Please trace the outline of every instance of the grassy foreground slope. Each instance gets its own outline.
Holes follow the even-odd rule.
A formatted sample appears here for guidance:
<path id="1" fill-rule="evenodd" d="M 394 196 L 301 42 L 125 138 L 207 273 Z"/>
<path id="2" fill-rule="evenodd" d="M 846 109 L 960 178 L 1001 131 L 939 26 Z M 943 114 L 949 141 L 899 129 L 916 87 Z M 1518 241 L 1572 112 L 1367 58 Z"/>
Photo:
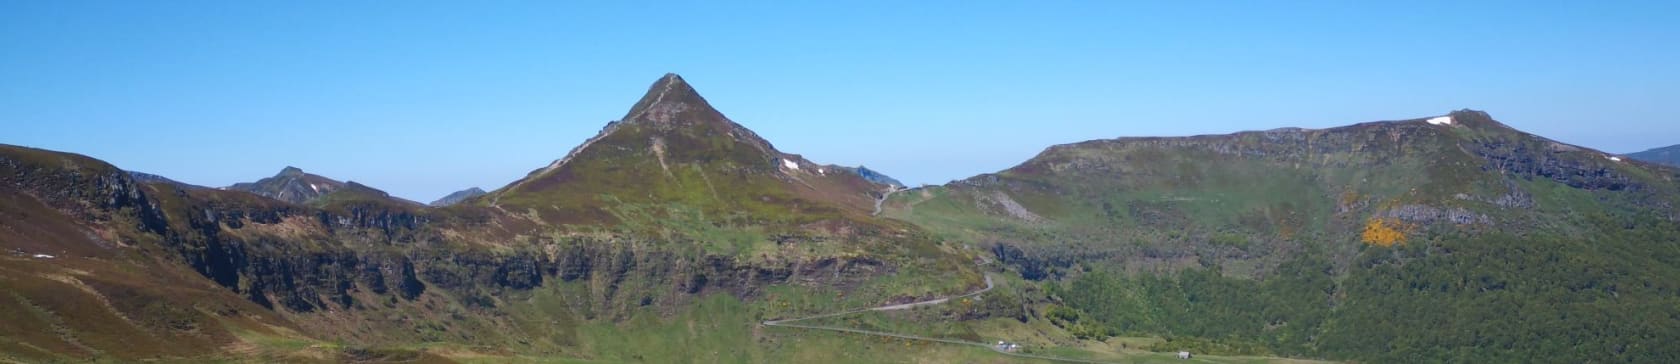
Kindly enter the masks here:
<path id="1" fill-rule="evenodd" d="M 1384 362 L 1449 361 L 1610 361 L 1665 362 L 1680 360 L 1680 350 L 1664 341 L 1680 336 L 1680 182 L 1680 171 L 1524 134 L 1475 111 L 1458 111 L 1441 118 L 1369 123 L 1322 130 L 1289 129 L 1179 138 L 1122 138 L 1056 146 L 1010 170 L 894 195 L 885 215 L 907 220 L 950 238 L 977 242 L 1027 278 L 1046 281 L 1045 316 L 1078 336 L 1159 335 L 1199 352 L 1260 353 Z"/>

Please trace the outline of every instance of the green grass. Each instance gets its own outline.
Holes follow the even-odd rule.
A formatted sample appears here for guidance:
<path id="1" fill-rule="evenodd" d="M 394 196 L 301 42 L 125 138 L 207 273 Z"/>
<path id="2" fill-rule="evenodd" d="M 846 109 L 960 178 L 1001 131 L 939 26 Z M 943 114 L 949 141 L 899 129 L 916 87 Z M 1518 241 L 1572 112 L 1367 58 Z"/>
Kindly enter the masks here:
<path id="1" fill-rule="evenodd" d="M 103 206 L 123 195 L 89 182 L 120 170 L 87 157 L 0 146 L 0 157 L 19 162 L 4 182 L 34 189 L 4 191 L 6 219 L 0 247 L 25 240 L 81 249 L 62 267 L 18 259 L 0 261 L 0 359 L 27 361 L 341 361 L 352 360 L 500 362 L 1020 362 L 982 348 L 757 325 L 764 319 L 798 317 L 965 292 L 981 284 L 973 258 L 1003 258 L 999 289 L 980 298 L 920 309 L 821 320 L 828 324 L 974 341 L 1026 342 L 1034 353 L 1122 362 L 1180 362 L 1164 351 L 1191 348 L 1202 362 L 1274 362 L 1269 353 L 1382 362 L 1588 360 L 1602 359 L 1680 362 L 1665 338 L 1676 337 L 1674 278 L 1680 276 L 1680 230 L 1658 205 L 1676 202 L 1672 171 L 1607 162 L 1591 151 L 1554 151 L 1552 143 L 1492 127 L 1435 128 L 1415 123 L 1365 125 L 1327 130 L 1176 139 L 1100 141 L 1053 149 L 1018 167 L 967 183 L 902 192 L 886 203 L 888 220 L 869 218 L 852 203 L 867 191 L 850 185 L 789 180 L 775 173 L 774 155 L 747 140 L 711 129 L 674 131 L 626 125 L 565 166 L 470 206 L 420 210 L 377 203 L 352 193 L 316 206 L 290 206 L 242 194 L 149 186 L 142 192 L 153 199 Z M 269 281 L 267 294 L 342 295 L 356 304 L 328 304 L 309 312 L 267 311 L 179 264 L 201 252 L 233 250 L 245 262 L 291 262 L 240 270 L 223 284 L 243 292 Z M 1359 223 L 1406 206 L 1461 209 L 1489 218 L 1472 225 L 1407 221 L 1407 244 L 1380 248 L 1358 242 Z M 367 288 L 364 262 L 394 256 L 411 257 L 429 285 L 423 296 L 399 298 Z M 582 251 L 597 265 L 588 276 L 566 279 L 515 258 L 554 257 Z M 426 228 L 367 226 L 332 230 L 319 221 L 389 213 L 432 221 Z M 825 269 L 779 284 L 758 278 L 827 263 L 863 266 L 840 277 Z M 737 271 L 714 274 L 698 293 L 684 291 L 717 258 Z M 145 232 L 147 201 L 161 206 L 169 233 Z M 1569 187 L 1597 178 L 1637 183 L 1626 192 Z M 1533 207 L 1507 208 L 1488 201 L 1519 192 L 1532 196 Z M 1017 219 L 998 200 L 1008 198 L 1044 220 Z M 1491 168 L 1478 153 L 1517 155 Z M 517 282 L 534 270 L 544 281 L 534 287 Z M 220 221 L 204 222 L 210 212 L 230 212 Z M 32 196 L 72 196 L 41 203 Z M 1548 168 L 1583 165 L 1586 172 Z"/>
<path id="2" fill-rule="evenodd" d="M 1276 352 L 1290 355 L 1376 361 L 1519 361 L 1568 357 L 1559 348 L 1609 345 L 1622 340 L 1645 351 L 1611 350 L 1634 361 L 1672 361 L 1673 350 L 1650 349 L 1640 338 L 1672 336 L 1647 322 L 1665 322 L 1675 311 L 1664 294 L 1632 293 L 1626 285 L 1662 287 L 1675 276 L 1676 228 L 1669 208 L 1680 194 L 1671 171 L 1609 161 L 1597 152 L 1564 146 L 1499 126 L 1478 112 L 1457 112 L 1461 125 L 1440 128 L 1418 122 L 1366 124 L 1325 130 L 1243 133 L 1224 136 L 1094 141 L 1052 148 L 1015 168 L 949 185 L 902 192 L 889 201 L 884 215 L 912 222 L 949 239 L 996 247 L 1011 270 L 1036 279 L 1059 280 L 1043 303 L 1072 309 L 1059 324 L 1085 335 L 1110 330 L 1129 336 L 1155 336 L 1206 352 Z M 1470 215 L 1472 223 L 1459 224 L 1422 213 L 1398 222 L 1408 240 L 1390 249 L 1361 243 L 1361 224 L 1397 212 L 1429 209 Z M 1045 220 L 1026 222 L 989 202 L 1002 193 Z M 1563 319 L 1522 319 L 1497 313 L 1499 305 L 1522 307 Z M 1488 338 L 1508 337 L 1517 332 L 1549 338 L 1509 344 L 1488 343 Z M 1605 286 L 1616 286 L 1617 300 L 1601 298 Z M 953 331 L 931 324 L 901 328 Z M 1572 333 L 1552 340 L 1545 332 Z M 1487 283 L 1490 291 L 1465 291 Z M 861 325 L 895 325 L 867 320 Z"/>

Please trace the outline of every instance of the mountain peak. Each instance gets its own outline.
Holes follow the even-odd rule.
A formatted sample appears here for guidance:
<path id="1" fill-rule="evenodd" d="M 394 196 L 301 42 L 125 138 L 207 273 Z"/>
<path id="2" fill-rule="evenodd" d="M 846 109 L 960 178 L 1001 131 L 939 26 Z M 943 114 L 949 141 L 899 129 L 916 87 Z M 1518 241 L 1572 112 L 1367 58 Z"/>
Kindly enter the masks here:
<path id="1" fill-rule="evenodd" d="M 1515 129 L 1496 120 L 1488 113 L 1484 111 L 1469 109 L 1462 109 L 1450 112 L 1447 116 L 1456 123 L 1467 126 L 1474 127 L 1487 127 L 1505 129 Z"/>
<path id="2" fill-rule="evenodd" d="M 472 187 L 468 189 L 454 192 L 430 203 L 431 206 L 446 206 L 455 204 L 470 198 L 487 194 L 487 192 L 478 187 Z"/>
<path id="3" fill-rule="evenodd" d="M 727 122 L 726 118 L 716 110 L 693 88 L 680 76 L 674 73 L 668 73 L 651 85 L 646 93 L 624 117 L 623 121 L 630 123 L 675 124 L 691 124 Z"/>
<path id="4" fill-rule="evenodd" d="M 276 175 L 253 182 L 239 183 L 227 187 L 227 189 L 249 192 L 274 199 L 295 203 L 305 203 L 332 192 L 344 186 L 343 182 L 320 176 L 307 173 L 298 167 L 287 166 Z"/>
<path id="5" fill-rule="evenodd" d="M 883 186 L 860 178 L 855 173 L 827 174 L 825 166 L 805 161 L 796 154 L 783 153 L 748 128 L 733 122 L 707 102 L 680 75 L 667 74 L 659 78 L 621 120 L 611 123 L 599 133 L 546 167 L 537 170 L 482 199 L 487 204 L 516 211 L 536 209 L 546 222 L 583 225 L 621 220 L 619 205 L 670 206 L 674 203 L 711 214 L 745 216 L 763 221 L 790 221 L 828 217 L 841 210 L 865 217 Z M 611 195 L 611 201 L 599 199 Z"/>

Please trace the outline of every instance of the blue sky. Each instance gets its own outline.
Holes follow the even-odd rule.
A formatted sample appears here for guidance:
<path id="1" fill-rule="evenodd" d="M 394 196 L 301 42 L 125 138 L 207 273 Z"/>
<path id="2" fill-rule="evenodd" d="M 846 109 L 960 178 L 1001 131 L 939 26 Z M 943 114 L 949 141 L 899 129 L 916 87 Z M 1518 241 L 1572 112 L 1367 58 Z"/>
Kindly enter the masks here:
<path id="1" fill-rule="evenodd" d="M 681 74 L 724 113 L 788 151 L 818 162 L 869 166 L 911 183 L 937 183 L 1007 168 L 1054 144 L 1123 136 L 1192 135 L 1285 127 L 1326 127 L 1366 121 L 1425 117 L 1464 107 L 1485 110 L 1510 125 L 1555 139 L 1618 153 L 1680 143 L 1680 9 L 1674 2 L 1361 2 L 1043 1 L 877 2 L 469 2 L 5 1 L 0 6 L 0 142 L 82 153 L 128 168 L 213 187 L 260 179 L 290 164 L 333 178 L 354 180 L 423 202 L 472 185 L 496 189 L 566 153 L 629 108 L 653 81 L 668 71 Z"/>

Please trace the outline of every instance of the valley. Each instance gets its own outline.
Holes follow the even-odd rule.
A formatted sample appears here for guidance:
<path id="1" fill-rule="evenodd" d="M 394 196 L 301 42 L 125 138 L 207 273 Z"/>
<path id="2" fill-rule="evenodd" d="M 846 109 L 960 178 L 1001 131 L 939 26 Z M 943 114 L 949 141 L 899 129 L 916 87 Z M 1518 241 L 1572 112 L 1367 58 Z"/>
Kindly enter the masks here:
<path id="1" fill-rule="evenodd" d="M 1477 110 L 1321 129 L 1280 129 L 1200 136 L 1102 139 L 1053 146 L 1013 168 L 938 185 L 911 188 L 868 168 L 821 164 L 784 151 L 716 109 L 680 76 L 667 73 L 624 116 L 553 162 L 495 190 L 466 189 L 428 204 L 401 199 L 371 186 L 285 168 L 272 177 L 219 189 L 183 183 L 67 152 L 0 144 L 0 362 L 723 362 L 1124 363 L 1680 361 L 1680 262 L 1680 170 L 1531 135 Z"/>

